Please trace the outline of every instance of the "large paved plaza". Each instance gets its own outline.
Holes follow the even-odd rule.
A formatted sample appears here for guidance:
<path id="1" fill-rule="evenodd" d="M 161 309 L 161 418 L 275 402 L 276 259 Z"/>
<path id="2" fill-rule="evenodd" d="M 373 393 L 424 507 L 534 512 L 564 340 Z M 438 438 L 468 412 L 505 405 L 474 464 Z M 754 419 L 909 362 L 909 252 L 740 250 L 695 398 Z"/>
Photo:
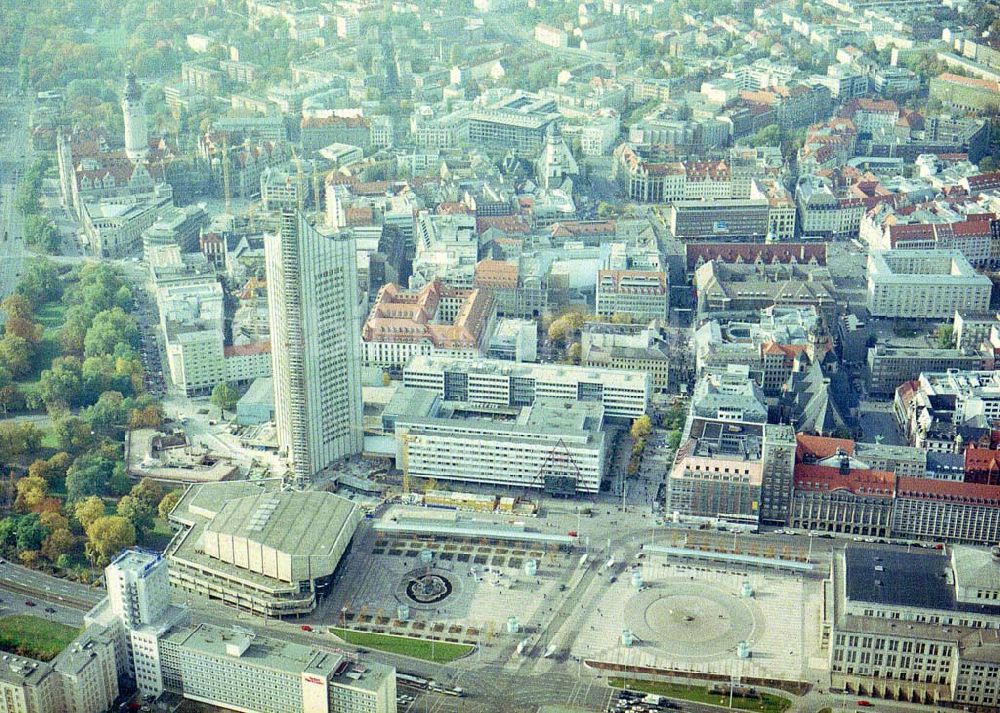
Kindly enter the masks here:
<path id="1" fill-rule="evenodd" d="M 818 606 L 822 590 L 821 582 L 796 576 L 750 572 L 745 574 L 715 570 L 701 565 L 693 566 L 654 556 L 625 571 L 588 606 L 589 619 L 581 624 L 570 653 L 584 659 L 625 665 L 701 673 L 804 681 L 812 678 L 811 668 L 822 667 Z M 747 659 L 738 656 L 739 642 L 746 642 L 750 654 Z M 631 577 L 633 569 L 642 575 L 642 589 L 637 589 Z M 623 630 L 631 633 L 632 646 L 623 644 Z M 745 581 L 754 592 L 748 597 L 741 591 Z"/>
<path id="2" fill-rule="evenodd" d="M 450 631 L 465 633 L 470 630 L 489 638 L 506 634 L 507 618 L 515 616 L 522 630 L 531 631 L 560 598 L 560 587 L 565 585 L 578 565 L 579 556 L 536 548 L 493 542 L 423 541 L 405 538 L 393 539 L 368 534 L 355 548 L 335 589 L 335 595 L 324 607 L 326 621 L 340 623 L 345 609 L 351 614 L 345 623 L 357 625 L 377 624 L 379 619 L 390 619 L 383 628 L 398 633 L 420 634 L 424 625 L 444 625 Z M 409 622 L 397 621 L 398 607 L 402 604 L 409 608 Z M 533 560 L 537 569 L 533 576 L 526 573 L 528 560 Z M 422 561 L 421 554 L 425 549 L 433 553 L 430 563 Z"/>

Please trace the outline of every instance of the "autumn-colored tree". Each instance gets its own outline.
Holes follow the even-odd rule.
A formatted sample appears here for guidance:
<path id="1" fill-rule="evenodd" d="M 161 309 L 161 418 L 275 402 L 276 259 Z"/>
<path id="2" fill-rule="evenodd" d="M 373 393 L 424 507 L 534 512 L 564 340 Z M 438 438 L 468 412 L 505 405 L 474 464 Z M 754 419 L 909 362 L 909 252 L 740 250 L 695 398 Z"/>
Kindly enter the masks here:
<path id="1" fill-rule="evenodd" d="M 33 317 L 33 311 L 31 303 L 24 295 L 18 293 L 14 293 L 4 299 L 0 306 L 10 319 L 18 318 L 24 320 L 31 321 Z"/>
<path id="2" fill-rule="evenodd" d="M 60 528 L 54 530 L 44 542 L 42 548 L 42 552 L 51 562 L 56 563 L 62 555 L 66 555 L 73 551 L 76 545 L 76 538 L 68 528 Z"/>
<path id="3" fill-rule="evenodd" d="M 136 545 L 136 532 L 134 526 L 127 518 L 117 515 L 100 517 L 95 520 L 86 528 L 87 540 L 86 548 L 88 556 L 99 566 L 106 566 L 121 550 Z"/>
<path id="4" fill-rule="evenodd" d="M 69 528 L 69 523 L 68 519 L 64 514 L 57 510 L 50 510 L 40 514 L 40 521 L 42 525 L 52 531 Z"/>
<path id="5" fill-rule="evenodd" d="M 100 497 L 94 496 L 90 496 L 77 503 L 73 511 L 76 518 L 85 531 L 98 519 L 104 516 L 105 512 L 105 507 L 103 502 Z"/>
<path id="6" fill-rule="evenodd" d="M 69 454 L 61 451 L 56 453 L 48 459 L 37 459 L 29 466 L 28 475 L 43 478 L 50 483 L 61 480 L 65 477 L 67 471 L 72 461 Z"/>
<path id="7" fill-rule="evenodd" d="M 38 477 L 27 476 L 18 480 L 15 484 L 17 496 L 14 507 L 21 511 L 34 511 L 42 502 L 45 498 L 48 484 L 45 479 Z"/>
<path id="8" fill-rule="evenodd" d="M 160 501 L 158 507 L 158 513 L 161 519 L 167 519 L 170 513 L 180 500 L 182 494 L 178 489 L 167 493 Z"/>
<path id="9" fill-rule="evenodd" d="M 637 441 L 648 437 L 652 431 L 652 425 L 651 418 L 647 415 L 643 415 L 633 420 L 630 432 L 633 440 Z"/>
<path id="10" fill-rule="evenodd" d="M 149 504 L 154 508 L 158 505 L 160 501 L 164 496 L 165 492 L 162 486 L 156 481 L 150 478 L 145 477 L 129 491 L 132 496 L 141 499 Z"/>
<path id="11" fill-rule="evenodd" d="M 37 345 L 41 340 L 44 330 L 42 326 L 20 317 L 10 317 L 4 325 L 4 333 L 20 337 L 30 344 Z"/>
<path id="12" fill-rule="evenodd" d="M 142 408 L 134 409 L 129 412 L 128 421 L 128 429 L 151 428 L 159 428 L 162 424 L 162 413 L 159 406 L 152 404 Z"/>

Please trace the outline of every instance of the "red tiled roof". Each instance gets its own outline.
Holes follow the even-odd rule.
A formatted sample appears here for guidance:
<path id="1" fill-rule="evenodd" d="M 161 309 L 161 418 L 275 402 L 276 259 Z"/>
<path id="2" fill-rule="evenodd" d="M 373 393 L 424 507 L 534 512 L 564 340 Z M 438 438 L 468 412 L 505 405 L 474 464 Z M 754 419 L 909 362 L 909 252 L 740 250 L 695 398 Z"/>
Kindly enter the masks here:
<path id="1" fill-rule="evenodd" d="M 1000 485 L 989 485 L 914 477 L 899 477 L 897 485 L 897 493 L 899 497 L 906 497 L 942 501 L 989 504 L 1000 507 Z"/>
<path id="2" fill-rule="evenodd" d="M 270 341 L 265 341 L 248 344 L 234 345 L 224 347 L 224 356 L 227 358 L 232 357 L 257 355 L 271 352 L 271 345 Z"/>
<path id="3" fill-rule="evenodd" d="M 452 288 L 436 280 L 417 291 L 405 291 L 393 283 L 383 286 L 362 329 L 362 339 L 366 342 L 382 342 L 411 343 L 428 341 L 440 348 L 467 348 L 479 346 L 484 331 L 495 312 L 493 296 L 485 290 Z M 433 322 L 440 300 L 447 297 L 461 299 L 462 303 L 453 322 L 440 324 Z"/>
<path id="4" fill-rule="evenodd" d="M 528 220 L 524 216 L 518 215 L 508 215 L 504 216 L 490 216 L 478 217 L 476 221 L 476 227 L 477 233 L 482 234 L 488 229 L 493 228 L 507 234 L 529 234 L 531 231 L 531 226 Z"/>
<path id="5" fill-rule="evenodd" d="M 516 289 L 518 280 L 518 264 L 496 260 L 481 260 L 475 267 L 474 283 L 476 287 L 512 289 Z"/>
<path id="6" fill-rule="evenodd" d="M 855 447 L 854 440 L 844 439 L 804 434 L 796 434 L 797 445 L 796 460 L 801 462 L 807 459 L 823 459 L 834 455 L 840 450 L 849 455 L 853 455 Z"/>
<path id="7" fill-rule="evenodd" d="M 1000 475 L 1000 451 L 983 448 L 970 447 L 965 450 L 965 469 L 966 477 L 973 474 L 983 474 Z"/>
<path id="8" fill-rule="evenodd" d="M 894 495 L 896 478 L 894 472 L 865 469 L 852 469 L 843 475 L 838 467 L 799 463 L 794 467 L 794 486 L 796 490 L 815 492 L 830 492 L 838 490 L 844 490 L 860 495 L 890 498 Z"/>

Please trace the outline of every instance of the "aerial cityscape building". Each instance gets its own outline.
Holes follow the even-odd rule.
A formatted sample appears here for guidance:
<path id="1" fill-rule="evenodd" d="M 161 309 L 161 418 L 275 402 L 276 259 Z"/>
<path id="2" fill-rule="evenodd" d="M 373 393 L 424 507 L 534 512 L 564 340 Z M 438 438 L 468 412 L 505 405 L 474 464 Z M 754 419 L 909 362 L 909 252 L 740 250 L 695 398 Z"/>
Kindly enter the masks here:
<path id="1" fill-rule="evenodd" d="M 1000 704 L 1000 0 L 698 0 L 322 2 L 104 2 L 36 0 L 0 12 L 0 713 L 76 713 L 235 710 L 247 713 L 546 712 L 647 713 L 669 709 L 989 711 Z"/>

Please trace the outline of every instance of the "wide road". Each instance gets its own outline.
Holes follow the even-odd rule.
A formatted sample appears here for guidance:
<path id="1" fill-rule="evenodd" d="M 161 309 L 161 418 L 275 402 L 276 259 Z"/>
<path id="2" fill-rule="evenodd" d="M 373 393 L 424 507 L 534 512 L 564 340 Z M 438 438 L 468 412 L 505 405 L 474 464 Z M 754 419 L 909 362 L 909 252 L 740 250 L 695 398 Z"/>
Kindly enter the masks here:
<path id="1" fill-rule="evenodd" d="M 532 713 L 542 705 L 571 705 L 587 710 L 604 711 L 613 693 L 607 686 L 605 676 L 559 654 L 553 659 L 529 658 L 523 665 L 496 659 L 497 649 L 489 649 L 447 666 L 374 651 L 365 651 L 364 656 L 449 686 L 461 686 L 468 693 L 463 699 L 428 693 L 418 695 L 410 711 L 485 713 Z M 104 590 L 58 579 L 5 561 L 0 564 L 0 615 L 28 612 L 78 626 L 84 613 L 104 597 Z M 263 620 L 199 598 L 189 599 L 193 622 L 206 622 L 221 626 L 242 625 L 305 644 L 355 650 L 359 647 L 336 643 L 330 635 L 320 631 L 304 632 L 296 621 Z M 578 608 L 590 599 L 585 591 L 604 586 L 602 577 L 588 577 L 556 613 L 549 633 L 561 650 L 574 635 L 574 618 L 584 614 Z M 666 545 L 672 535 L 684 535 L 673 528 L 639 526 L 618 531 L 609 544 L 621 563 L 629 561 L 640 546 L 653 540 Z M 848 541 L 789 535 L 761 535 L 757 536 L 736 536 L 739 544 L 755 541 L 758 548 L 769 545 L 778 549 L 785 545 L 803 551 L 811 540 L 816 559 L 827 559 L 831 549 L 843 547 Z M 842 700 L 816 689 L 804 697 L 794 698 L 791 710 L 812 713 L 830 705 L 835 711 Z M 691 535 L 701 543 L 732 544 L 734 534 L 697 531 Z M 910 704 L 896 704 L 879 700 L 869 710 L 894 712 L 934 709 Z M 719 709 L 681 701 L 682 710 L 705 713 Z M 23 603 L 29 600 L 35 602 L 35 608 Z"/>
<path id="2" fill-rule="evenodd" d="M 13 207 L 18 184 L 32 155 L 31 141 L 28 122 L 32 104 L 30 96 L 22 95 L 17 87 L 17 74 L 12 70 L 0 70 L 0 300 L 12 292 L 22 272 L 26 252 L 23 240 L 23 224 L 21 216 Z"/>

